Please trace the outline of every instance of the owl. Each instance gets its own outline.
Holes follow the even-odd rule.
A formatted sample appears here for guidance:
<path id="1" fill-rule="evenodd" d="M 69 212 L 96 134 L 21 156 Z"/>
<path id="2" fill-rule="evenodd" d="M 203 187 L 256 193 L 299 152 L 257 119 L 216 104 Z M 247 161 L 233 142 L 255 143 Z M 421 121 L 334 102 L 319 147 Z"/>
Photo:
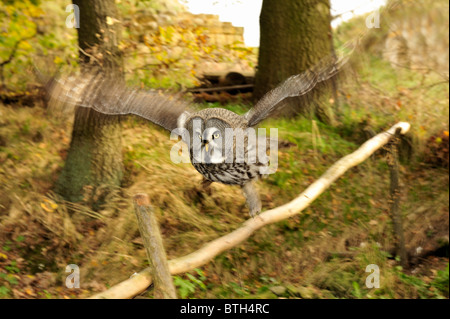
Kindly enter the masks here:
<path id="1" fill-rule="evenodd" d="M 334 76 L 346 62 L 346 58 L 338 59 L 323 59 L 314 67 L 300 74 L 292 76 L 262 97 L 246 114 L 240 115 L 222 108 L 209 108 L 198 111 L 194 111 L 190 104 L 179 96 L 153 91 L 133 90 L 125 86 L 122 81 L 107 78 L 99 72 L 53 79 L 46 85 L 49 96 L 49 107 L 66 109 L 72 106 L 91 108 L 103 114 L 116 115 L 134 114 L 150 121 L 180 136 L 187 146 L 190 160 L 195 169 L 203 176 L 206 185 L 214 182 L 241 186 L 251 217 L 261 212 L 261 201 L 253 183 L 270 172 L 269 152 L 274 151 L 269 146 L 274 141 L 264 136 L 256 136 L 254 128 L 262 121 L 272 115 L 283 100 L 289 97 L 305 95 L 318 84 Z"/>

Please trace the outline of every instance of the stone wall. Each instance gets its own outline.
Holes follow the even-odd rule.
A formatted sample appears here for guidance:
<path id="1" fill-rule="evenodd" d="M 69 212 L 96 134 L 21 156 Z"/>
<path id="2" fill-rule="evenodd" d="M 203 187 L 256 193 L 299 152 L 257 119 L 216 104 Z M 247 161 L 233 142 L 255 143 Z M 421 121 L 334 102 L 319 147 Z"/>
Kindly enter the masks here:
<path id="1" fill-rule="evenodd" d="M 174 27 L 178 30 L 181 28 L 185 34 L 201 34 L 205 42 L 205 48 L 213 50 L 210 56 L 206 54 L 199 60 L 193 57 L 191 53 L 187 52 L 188 44 L 184 43 L 180 46 L 174 45 L 168 46 L 164 49 L 166 53 L 184 67 L 188 67 L 199 76 L 212 73 L 214 74 L 232 71 L 247 75 L 254 73 L 254 66 L 257 62 L 256 50 L 248 49 L 252 52 L 246 55 L 240 48 L 245 47 L 243 35 L 244 27 L 235 27 L 229 22 L 222 22 L 217 15 L 207 14 L 193 14 L 184 10 L 179 11 L 171 10 L 152 11 L 146 8 L 138 11 L 128 18 L 124 17 L 124 23 L 131 39 L 134 43 L 134 52 L 142 58 L 138 64 L 134 61 L 127 61 L 129 68 L 132 69 L 141 65 L 157 65 L 161 63 L 145 40 L 152 34 L 156 34 L 160 28 Z"/>
<path id="2" fill-rule="evenodd" d="M 222 47 L 227 45 L 231 45 L 237 42 L 244 42 L 243 35 L 244 27 L 235 27 L 229 22 L 222 22 L 217 15 L 207 14 L 193 14 L 189 12 L 180 12 L 168 11 L 155 13 L 145 10 L 140 10 L 133 19 L 134 20 L 130 27 L 131 31 L 138 36 L 144 34 L 155 32 L 160 27 L 175 26 L 180 26 L 187 29 L 205 28 L 209 43 Z"/>
<path id="3" fill-rule="evenodd" d="M 182 24 L 187 27 L 199 27 L 203 28 L 208 31 L 208 35 L 212 43 L 219 46 L 230 45 L 237 42 L 244 42 L 243 36 L 244 28 L 242 27 L 237 27 L 233 26 L 231 22 L 220 22 L 218 15 L 206 14 L 198 14 L 196 15 L 188 12 L 184 12 L 177 17 Z"/>

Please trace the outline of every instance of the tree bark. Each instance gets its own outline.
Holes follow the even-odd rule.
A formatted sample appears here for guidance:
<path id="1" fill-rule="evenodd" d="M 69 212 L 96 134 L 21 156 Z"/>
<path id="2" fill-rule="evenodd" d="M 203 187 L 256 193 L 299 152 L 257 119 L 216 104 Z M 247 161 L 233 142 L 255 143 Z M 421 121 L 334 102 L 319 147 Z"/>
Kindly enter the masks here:
<path id="1" fill-rule="evenodd" d="M 140 231 L 147 253 L 154 285 L 154 299 L 175 299 L 177 298 L 174 284 L 169 269 L 167 258 L 163 244 L 163 240 L 160 232 L 159 225 L 156 219 L 147 194 L 138 194 L 134 196 L 135 211 L 137 218 Z"/>
<path id="2" fill-rule="evenodd" d="M 400 257 L 400 262 L 403 268 L 408 267 L 408 260 L 403 229 L 403 223 L 400 208 L 400 197 L 399 174 L 398 146 L 399 148 L 401 130 L 398 128 L 395 133 L 395 135 L 391 141 L 391 143 L 387 161 L 390 169 L 390 214 L 392 219 L 395 239 L 396 240 L 395 247 L 397 255 Z"/>
<path id="3" fill-rule="evenodd" d="M 332 54 L 330 5 L 329 0 L 264 0 L 260 17 L 260 28 L 261 32 L 258 65 L 255 81 L 254 98 L 259 99 L 265 94 L 291 75 L 302 73 L 313 66 L 322 58 Z M 318 97 L 323 95 L 323 89 L 318 88 L 313 91 L 308 99 L 290 98 L 285 102 L 289 108 L 283 108 L 283 115 L 290 115 L 305 110 L 317 115 L 321 120 L 330 121 L 332 116 L 326 108 L 328 101 L 319 101 Z"/>
<path id="4" fill-rule="evenodd" d="M 110 116 L 101 114 L 91 109 L 79 107 L 76 110 L 72 134 L 72 138 L 65 165 L 56 184 L 55 190 L 66 199 L 75 202 L 86 198 L 95 207 L 102 203 L 105 197 L 112 189 L 119 187 L 123 176 L 121 133 L 119 116 Z M 117 21 L 118 13 L 114 0 L 76 0 L 72 2 L 80 8 L 80 25 L 78 29 L 78 41 L 80 49 L 80 63 L 83 71 L 95 69 L 99 72 L 104 72 L 108 77 L 123 78 L 123 58 L 118 46 L 120 31 L 120 27 Z"/>

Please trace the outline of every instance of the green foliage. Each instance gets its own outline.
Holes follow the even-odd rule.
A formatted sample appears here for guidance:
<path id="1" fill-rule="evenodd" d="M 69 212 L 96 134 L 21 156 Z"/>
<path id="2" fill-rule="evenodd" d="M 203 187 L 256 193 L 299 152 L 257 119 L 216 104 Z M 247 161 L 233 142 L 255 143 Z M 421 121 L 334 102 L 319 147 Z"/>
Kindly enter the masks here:
<path id="1" fill-rule="evenodd" d="M 15 261 L 11 261 L 8 266 L 4 266 L 4 269 L 8 272 L 6 273 L 0 272 L 0 298 L 3 298 L 10 297 L 11 290 L 12 286 L 15 286 L 19 284 L 19 282 L 16 277 L 15 274 L 19 274 L 20 270 L 17 266 L 17 262 Z M 1 281 L 5 282 L 3 283 L 3 285 Z"/>
<path id="2" fill-rule="evenodd" d="M 245 296 L 248 295 L 248 289 L 247 289 L 243 287 L 239 284 L 234 282 L 230 282 L 228 285 L 232 292 L 240 298 Z"/>
<path id="3" fill-rule="evenodd" d="M 126 35 L 121 45 L 121 49 L 125 52 L 126 60 L 126 64 L 130 69 L 130 76 L 129 83 L 136 84 L 142 83 L 149 86 L 154 87 L 174 88 L 180 85 L 185 86 L 191 86 L 198 83 L 196 70 L 198 66 L 208 61 L 214 61 L 219 62 L 224 61 L 226 54 L 237 59 L 248 59 L 248 56 L 253 55 L 253 51 L 238 43 L 224 48 L 220 48 L 210 42 L 207 35 L 207 30 L 201 27 L 190 28 L 174 25 L 175 26 L 158 27 L 157 31 L 144 35 L 141 41 L 137 40 L 131 35 Z M 137 45 L 145 45 L 148 53 L 139 55 L 135 49 Z M 135 53 L 131 52 L 133 49 Z"/>
<path id="4" fill-rule="evenodd" d="M 174 283 L 178 290 L 178 293 L 181 298 L 184 299 L 195 294 L 198 289 L 202 290 L 206 290 L 206 285 L 203 283 L 206 279 L 202 270 L 196 268 L 193 270 L 197 273 L 197 277 L 187 272 L 184 276 L 174 276 Z"/>
<path id="5" fill-rule="evenodd" d="M 354 281 L 352 282 L 353 288 L 352 294 L 357 298 L 360 299 L 364 296 L 363 295 L 361 291 L 360 286 L 358 283 L 359 282 Z"/>
<path id="6" fill-rule="evenodd" d="M 12 242 L 10 241 L 6 241 L 2 248 L 5 252 L 7 252 L 11 250 L 11 246 Z"/>
<path id="7" fill-rule="evenodd" d="M 33 36 L 36 32 L 36 25 L 33 19 L 42 15 L 42 10 L 37 6 L 28 0 L 20 1 L 13 3 L 4 2 L 0 3 L 0 12 L 2 32 L 0 34 L 0 45 L 2 48 L 0 55 L 1 61 L 5 61 L 10 55 L 17 43 L 20 43 L 20 49 L 23 50 L 23 54 L 30 53 L 32 49 L 30 44 L 26 41 L 21 42 L 22 40 Z"/>
<path id="8" fill-rule="evenodd" d="M 249 67 L 254 67 L 256 62 L 256 55 L 254 49 L 245 47 L 241 42 L 220 46 L 212 41 L 204 27 L 173 19 L 172 23 L 156 24 L 150 30 L 146 27 L 148 20 L 153 22 L 152 14 L 157 16 L 157 12 L 173 11 L 182 11 L 183 9 L 161 1 L 151 2 L 144 4 L 138 1 L 126 1 L 118 5 L 123 19 L 122 23 L 123 27 L 122 40 L 118 47 L 124 52 L 127 79 L 128 83 L 140 86 L 159 87 L 171 89 L 199 84 L 197 71 L 205 64 L 209 62 L 216 64 L 224 62 L 233 65 L 246 63 Z"/>
<path id="9" fill-rule="evenodd" d="M 7 266 L 5 266 L 5 270 L 6 270 L 10 273 L 12 274 L 17 273 L 21 272 L 20 271 L 20 270 L 17 266 L 17 262 L 15 261 L 11 261 L 9 265 Z"/>
<path id="10" fill-rule="evenodd" d="M 411 129 L 404 144 L 411 148 L 408 160 L 416 163 L 423 160 L 422 154 L 431 137 L 444 133 L 448 134 L 449 122 L 448 96 L 449 92 L 448 79 L 445 75 L 445 64 L 434 62 L 429 56 L 448 56 L 448 48 L 443 41 L 431 41 L 428 37 L 437 39 L 448 37 L 448 28 L 440 27 L 448 23 L 447 2 L 439 0 L 422 2 L 400 1 L 396 4 L 400 11 L 389 5 L 390 9 L 382 8 L 380 12 L 382 21 L 379 28 L 368 30 L 365 23 L 367 15 L 356 17 L 340 25 L 332 35 L 337 47 L 347 41 L 355 39 L 364 34 L 360 50 L 352 57 L 352 66 L 358 73 L 358 82 L 345 80 L 340 83 L 341 99 L 340 119 L 342 123 L 342 134 L 359 142 L 367 139 L 366 134 L 360 134 L 368 131 L 377 132 L 399 121 L 405 121 L 411 123 Z M 403 34 L 408 53 L 402 58 L 401 65 L 390 63 L 386 57 L 396 52 L 400 48 L 388 47 L 388 40 Z M 421 29 L 414 23 L 419 20 L 427 20 L 427 29 Z M 422 35 L 427 39 L 422 42 L 413 40 L 416 35 Z M 423 56 L 422 62 L 414 62 L 414 56 Z M 410 34 L 414 36 L 405 36 L 405 31 Z M 398 27 L 397 33 L 392 30 Z"/>
<path id="11" fill-rule="evenodd" d="M 8 287 L 4 286 L 0 286 L 0 298 L 4 298 L 8 297 L 11 291 Z M 1 275 L 0 273 L 0 277 L 1 279 Z"/>
<path id="12" fill-rule="evenodd" d="M 227 62 L 241 63 L 245 61 L 253 68 L 256 58 L 255 51 L 238 42 L 224 47 L 218 47 L 212 43 L 204 29 L 200 27 L 187 27 L 181 24 L 167 25 L 142 34 L 133 29 L 133 25 L 140 24 L 135 19 L 136 14 L 146 11 L 155 13 L 162 9 L 176 12 L 183 9 L 176 2 L 168 4 L 162 1 L 122 1 L 117 5 L 120 11 L 123 35 L 118 47 L 124 52 L 127 81 L 136 86 L 172 88 L 191 86 L 198 83 L 196 69 L 207 61 L 216 63 Z M 71 70 L 77 67 L 77 38 L 76 29 L 66 27 L 65 22 L 69 13 L 65 12 L 66 2 L 62 0 L 47 2 L 26 0 L 24 1 L 1 1 L 0 7 L 0 63 L 9 59 L 13 51 L 15 55 L 1 69 L 3 76 L 0 80 L 14 90 L 24 91 L 30 78 L 30 70 L 36 66 L 43 71 L 51 74 L 60 69 Z"/>
<path id="13" fill-rule="evenodd" d="M 39 17 L 42 13 L 39 7 L 28 0 L 23 1 L 7 2 L 0 2 L 0 63 L 8 64 L 15 60 L 16 67 L 23 68 L 27 63 L 26 56 L 31 54 L 34 50 L 29 41 L 36 33 L 36 24 L 33 20 Z M 8 71 L 5 76 L 5 66 L 0 67 L 0 81 L 10 80 L 12 74 Z"/>
<path id="14" fill-rule="evenodd" d="M 442 270 L 439 270 L 435 279 L 433 280 L 432 285 L 433 286 L 441 293 L 446 297 L 448 298 L 449 296 L 449 265 L 448 263 L 446 269 Z"/>
<path id="15" fill-rule="evenodd" d="M 449 265 L 447 264 L 446 270 L 440 270 L 434 280 L 428 283 L 422 279 L 414 276 L 403 273 L 401 267 L 396 267 L 396 272 L 401 281 L 415 289 L 421 299 L 435 298 L 442 299 L 449 297 Z"/>
<path id="16" fill-rule="evenodd" d="M 69 65 L 73 67 L 76 63 L 76 39 L 73 35 L 75 31 L 71 29 L 66 28 L 64 24 L 67 14 L 60 5 L 66 4 L 61 0 L 46 2 L 25 0 L 23 1 L 0 1 L 0 64 L 5 63 L 0 69 L 0 79 L 1 83 L 16 91 L 26 91 L 29 87 L 32 68 L 36 66 L 46 72 L 51 72 L 52 64 L 56 65 L 53 69 Z"/>

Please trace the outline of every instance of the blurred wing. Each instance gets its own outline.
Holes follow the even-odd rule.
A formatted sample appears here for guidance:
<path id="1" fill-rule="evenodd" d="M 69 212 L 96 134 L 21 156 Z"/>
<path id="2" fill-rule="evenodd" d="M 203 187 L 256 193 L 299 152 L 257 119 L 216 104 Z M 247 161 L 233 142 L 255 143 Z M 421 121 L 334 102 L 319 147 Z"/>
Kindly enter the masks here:
<path id="1" fill-rule="evenodd" d="M 83 76 L 71 76 L 64 78 L 52 79 L 46 86 L 47 92 L 49 96 L 49 108 L 54 111 L 64 112 L 73 111 L 76 106 L 91 108 L 98 112 L 109 115 L 120 115 L 133 114 L 148 120 L 170 131 L 178 127 L 177 120 L 181 115 L 186 116 L 185 112 L 189 104 L 178 97 L 173 95 L 167 95 L 159 91 L 147 91 L 135 90 L 127 88 L 123 81 L 111 79 L 106 79 L 101 75 L 90 74 Z"/>
<path id="2" fill-rule="evenodd" d="M 271 115 L 276 109 L 280 102 L 289 97 L 301 96 L 306 94 L 312 90 L 318 83 L 325 81 L 329 79 L 339 72 L 348 60 L 350 54 L 347 54 L 340 58 L 338 58 L 329 56 L 321 60 L 312 68 L 300 74 L 296 75 L 290 77 L 278 86 L 264 95 L 257 103 L 257 104 L 244 115 L 248 122 L 248 126 L 251 127 L 256 125 Z"/>

